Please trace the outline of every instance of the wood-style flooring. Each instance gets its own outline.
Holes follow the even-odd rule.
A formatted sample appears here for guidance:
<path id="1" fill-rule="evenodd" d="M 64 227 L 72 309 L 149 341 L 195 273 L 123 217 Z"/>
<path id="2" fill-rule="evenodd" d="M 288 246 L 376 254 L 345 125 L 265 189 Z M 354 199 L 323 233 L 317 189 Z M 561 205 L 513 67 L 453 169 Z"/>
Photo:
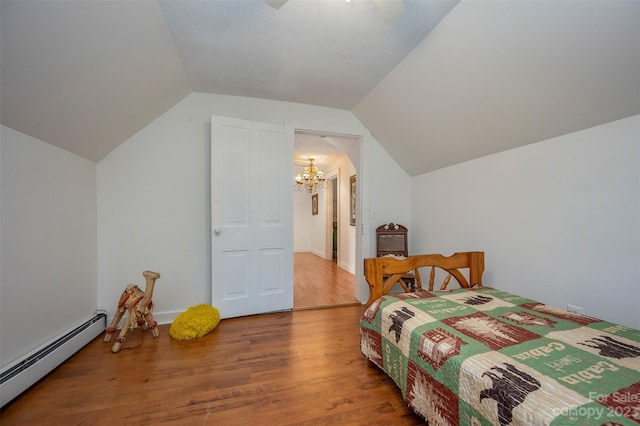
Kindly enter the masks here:
<path id="1" fill-rule="evenodd" d="M 359 319 L 363 311 L 362 305 L 269 314 L 222 320 L 218 327 L 204 337 L 188 341 L 170 339 L 168 325 L 160 326 L 160 337 L 154 338 L 139 328 L 130 333 L 125 347 L 142 346 L 114 354 L 110 352 L 111 345 L 97 338 L 0 412 L 0 422 L 3 426 L 18 425 L 279 425 L 410 425 L 423 424 L 422 420 L 408 409 L 393 381 L 378 368 L 364 359 L 359 350 Z"/>
<path id="2" fill-rule="evenodd" d="M 355 276 L 347 271 L 337 266 L 335 261 L 326 260 L 310 252 L 300 252 L 294 254 L 294 310 L 355 304 L 360 305 L 359 301 L 355 298 Z"/>

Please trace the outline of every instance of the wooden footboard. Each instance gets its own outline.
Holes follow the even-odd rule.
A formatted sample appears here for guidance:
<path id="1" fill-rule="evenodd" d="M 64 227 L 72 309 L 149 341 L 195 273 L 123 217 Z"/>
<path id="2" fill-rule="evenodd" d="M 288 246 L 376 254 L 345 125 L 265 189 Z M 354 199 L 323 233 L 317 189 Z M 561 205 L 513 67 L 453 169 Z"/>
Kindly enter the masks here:
<path id="1" fill-rule="evenodd" d="M 445 290 L 452 275 L 462 288 L 477 287 L 482 287 L 482 275 L 484 271 L 484 252 L 477 251 L 456 253 L 448 257 L 438 254 L 430 254 L 409 256 L 403 260 L 390 257 L 368 258 L 364 260 L 364 268 L 365 276 L 370 288 L 370 295 L 366 304 L 366 308 L 377 299 L 387 294 L 398 280 L 405 274 L 410 271 L 425 267 L 431 268 L 429 284 L 429 290 L 433 290 L 436 267 L 442 269 L 449 273 L 439 290 Z M 465 268 L 469 268 L 469 281 L 459 270 Z"/>

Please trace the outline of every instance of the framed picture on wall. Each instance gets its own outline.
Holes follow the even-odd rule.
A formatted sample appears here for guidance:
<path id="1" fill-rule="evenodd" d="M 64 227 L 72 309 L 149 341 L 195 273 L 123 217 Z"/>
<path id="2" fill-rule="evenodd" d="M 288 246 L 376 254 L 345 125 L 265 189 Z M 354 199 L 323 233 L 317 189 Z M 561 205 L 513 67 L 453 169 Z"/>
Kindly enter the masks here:
<path id="1" fill-rule="evenodd" d="M 350 225 L 355 227 L 356 223 L 356 175 L 350 176 Z"/>
<path id="2" fill-rule="evenodd" d="M 312 197 L 312 215 L 318 215 L 318 194 L 313 194 Z"/>

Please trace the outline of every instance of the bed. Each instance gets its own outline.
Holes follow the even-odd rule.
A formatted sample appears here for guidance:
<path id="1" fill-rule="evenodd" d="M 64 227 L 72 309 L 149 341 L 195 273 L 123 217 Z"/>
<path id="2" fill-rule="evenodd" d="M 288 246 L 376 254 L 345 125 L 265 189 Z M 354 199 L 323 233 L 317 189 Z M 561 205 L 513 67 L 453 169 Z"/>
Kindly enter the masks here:
<path id="1" fill-rule="evenodd" d="M 394 380 L 408 405 L 431 425 L 640 425 L 640 331 L 587 316 L 552 307 L 514 294 L 483 286 L 484 252 L 464 252 L 450 256 L 426 255 L 409 256 L 405 259 L 385 258 L 365 259 L 365 273 L 371 295 L 360 323 L 362 354 Z M 407 271 L 419 268 L 429 269 L 428 289 L 411 293 L 388 294 L 399 278 Z M 443 271 L 446 277 L 440 287 L 433 289 Z M 450 282 L 458 281 L 459 288 L 449 289 Z"/>

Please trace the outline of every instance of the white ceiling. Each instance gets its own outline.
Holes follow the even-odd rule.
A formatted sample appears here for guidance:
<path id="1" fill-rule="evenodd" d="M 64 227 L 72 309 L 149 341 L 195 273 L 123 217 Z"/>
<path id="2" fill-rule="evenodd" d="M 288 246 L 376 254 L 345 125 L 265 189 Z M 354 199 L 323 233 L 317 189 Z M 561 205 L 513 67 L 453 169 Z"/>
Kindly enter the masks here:
<path id="1" fill-rule="evenodd" d="M 386 23 L 372 0 L 347 2 L 343 0 L 324 1 L 290 0 L 279 9 L 268 7 L 262 0 L 240 1 L 163 1 L 160 4 L 194 91 L 255 97 L 350 109 L 406 56 L 442 18 L 455 5 L 457 1 L 406 1 L 406 12 L 392 22 Z"/>
<path id="2" fill-rule="evenodd" d="M 409 174 L 416 175 L 459 162 L 640 113 L 640 1 L 491 1 L 405 0 L 406 12 L 396 20 L 386 24 L 371 0 L 290 0 L 278 10 L 267 6 L 262 0 L 170 1 L 30 1 L 0 0 L 0 117 L 3 124 L 96 162 L 193 91 L 283 100 L 351 110 L 380 143 Z"/>
<path id="3" fill-rule="evenodd" d="M 325 172 L 330 171 L 326 168 L 334 164 L 338 159 L 359 148 L 360 138 L 344 135 L 328 134 L 316 133 L 312 132 L 296 131 L 295 135 L 294 158 L 294 165 L 301 167 L 309 164 L 309 159 L 314 158 L 314 164 L 324 169 Z"/>
<path id="4" fill-rule="evenodd" d="M 367 94 L 352 111 L 384 146 L 388 153 L 412 176 L 490 154 L 544 140 L 640 113 L 640 1 L 581 1 L 463 1 L 375 88 Z"/>
<path id="5" fill-rule="evenodd" d="M 2 124 L 65 149 L 93 161 L 98 161 L 192 91 L 165 19 L 157 3 L 152 1 L 14 1 L 0 0 L 0 116 Z"/>

